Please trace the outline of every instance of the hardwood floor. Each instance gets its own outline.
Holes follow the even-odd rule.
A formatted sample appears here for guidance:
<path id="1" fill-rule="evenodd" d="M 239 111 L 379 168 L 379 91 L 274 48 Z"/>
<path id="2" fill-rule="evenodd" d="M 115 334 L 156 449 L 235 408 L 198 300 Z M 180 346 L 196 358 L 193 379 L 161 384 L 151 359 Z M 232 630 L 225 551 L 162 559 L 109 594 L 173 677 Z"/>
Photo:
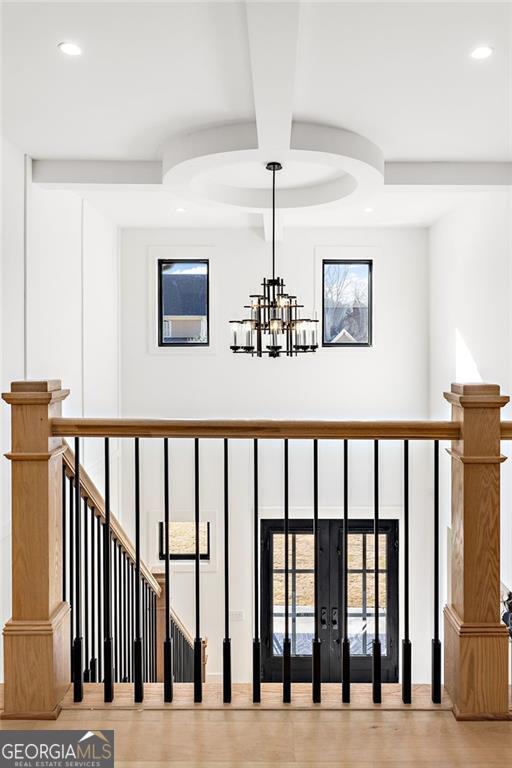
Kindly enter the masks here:
<path id="1" fill-rule="evenodd" d="M 512 746 L 512 722 L 457 722 L 447 709 L 409 711 L 377 709 L 339 711 L 309 706 L 307 710 L 293 709 L 209 709 L 199 704 L 193 709 L 154 709 L 147 700 L 145 708 L 120 708 L 120 701 L 106 709 L 92 709 L 83 704 L 79 706 L 66 703 L 58 721 L 0 721 L 0 729 L 114 729 L 116 765 L 122 768 L 162 768 L 167 765 L 176 768 L 277 768 L 347 768 L 428 768 L 450 768 L 457 766 L 468 768 L 497 768 L 505 763 Z"/>
<path id="2" fill-rule="evenodd" d="M 313 705 L 311 699 L 311 683 L 294 683 L 292 689 L 292 701 L 289 705 L 282 702 L 282 686 L 277 683 L 262 683 L 261 704 L 256 705 L 257 710 L 366 710 L 370 709 L 385 710 L 452 710 L 452 704 L 448 694 L 444 692 L 442 703 L 438 705 L 432 703 L 429 685 L 413 685 L 413 704 L 404 706 L 401 699 L 401 686 L 397 684 L 382 684 L 382 705 L 374 705 L 372 701 L 372 684 L 359 684 L 352 686 L 351 704 L 342 704 L 339 684 L 322 684 L 322 704 Z M 62 705 L 64 709 L 156 709 L 173 710 L 177 709 L 210 710 L 254 710 L 255 706 L 252 701 L 252 687 L 248 684 L 233 684 L 232 702 L 226 706 L 222 701 L 222 683 L 208 683 L 203 686 L 203 700 L 201 704 L 193 704 L 193 683 L 175 683 L 173 703 L 164 704 L 162 684 L 144 684 L 144 704 L 135 704 L 133 700 L 133 684 L 115 684 L 115 695 L 113 704 L 105 704 L 103 700 L 103 686 L 99 684 L 84 684 L 84 701 L 77 705 L 73 701 L 73 693 L 70 687 Z"/>

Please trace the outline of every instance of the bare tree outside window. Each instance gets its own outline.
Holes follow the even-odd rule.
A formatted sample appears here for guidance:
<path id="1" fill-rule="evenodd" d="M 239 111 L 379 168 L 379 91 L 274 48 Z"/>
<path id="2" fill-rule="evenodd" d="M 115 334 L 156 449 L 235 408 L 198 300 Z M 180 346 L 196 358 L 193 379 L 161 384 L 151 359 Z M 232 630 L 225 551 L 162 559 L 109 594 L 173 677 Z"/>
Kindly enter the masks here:
<path id="1" fill-rule="evenodd" d="M 372 261 L 349 261 L 323 261 L 323 346 L 343 346 L 348 345 L 369 346 L 371 342 L 371 283 Z"/>

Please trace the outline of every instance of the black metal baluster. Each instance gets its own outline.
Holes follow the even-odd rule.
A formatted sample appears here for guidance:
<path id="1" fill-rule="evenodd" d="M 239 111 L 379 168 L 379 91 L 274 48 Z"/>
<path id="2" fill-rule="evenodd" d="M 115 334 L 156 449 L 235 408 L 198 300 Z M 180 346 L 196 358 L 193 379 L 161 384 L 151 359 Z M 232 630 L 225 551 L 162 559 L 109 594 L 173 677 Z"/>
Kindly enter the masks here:
<path id="1" fill-rule="evenodd" d="M 95 509 L 91 506 L 90 510 L 91 518 L 91 533 L 90 552 L 91 574 L 91 627 L 90 631 L 91 645 L 91 653 L 89 661 L 90 681 L 97 682 L 96 636 L 96 612 L 97 608 L 96 603 L 97 577 L 96 542 L 96 520 Z"/>
<path id="2" fill-rule="evenodd" d="M 153 622 L 153 592 L 150 587 L 148 590 L 149 614 L 149 625 L 150 647 L 150 658 L 149 669 L 150 681 L 153 682 L 154 651 L 154 645 Z"/>
<path id="3" fill-rule="evenodd" d="M 253 543 L 254 551 L 253 555 L 254 565 L 254 627 L 253 650 L 253 703 L 261 703 L 261 649 L 260 632 L 259 599 L 259 493 L 258 440 L 254 438 L 253 449 L 253 471 L 254 493 L 253 526 Z"/>
<path id="4" fill-rule="evenodd" d="M 141 621 L 142 625 L 141 634 L 142 645 L 141 643 L 142 651 L 142 678 L 143 682 L 146 682 L 146 634 L 145 611 L 145 583 L 143 578 L 141 584 Z"/>
<path id="5" fill-rule="evenodd" d="M 232 698 L 231 681 L 231 647 L 229 613 L 229 451 L 228 440 L 224 438 L 224 604 L 224 630 L 223 653 L 223 703 L 230 703 Z"/>
<path id="6" fill-rule="evenodd" d="M 66 602 L 67 594 L 67 576 L 66 572 L 67 566 L 67 526 L 66 519 L 67 515 L 66 494 L 66 475 L 65 466 L 63 462 L 62 467 L 62 600 Z"/>
<path id="7" fill-rule="evenodd" d="M 123 577 L 124 581 L 123 596 L 124 625 L 124 657 L 123 678 L 124 682 L 129 682 L 129 649 L 130 645 L 129 632 L 129 561 L 127 553 L 123 551 Z"/>
<path id="8" fill-rule="evenodd" d="M 151 595 L 149 585 L 146 583 L 146 620 L 147 624 L 146 639 L 146 644 L 147 648 L 146 653 L 146 678 L 149 683 L 151 680 L 152 646 L 151 625 Z"/>
<path id="9" fill-rule="evenodd" d="M 314 703 L 321 703 L 321 651 L 320 628 L 319 566 L 319 526 L 318 519 L 319 509 L 318 486 L 318 440 L 314 438 L 313 445 L 313 525 L 314 547 L 314 638 L 312 644 L 312 698 Z"/>
<path id="10" fill-rule="evenodd" d="M 119 631 L 119 638 L 120 650 L 119 654 L 120 658 L 120 662 L 119 676 L 120 682 L 125 682 L 126 672 L 125 641 L 126 643 L 125 624 L 125 585 L 124 552 L 120 545 L 118 549 L 119 567 L 119 622 L 120 626 Z"/>
<path id="11" fill-rule="evenodd" d="M 342 653 L 342 699 L 343 703 L 350 703 L 350 676 L 351 672 L 350 645 L 348 617 L 348 556 L 349 526 L 349 511 L 348 492 L 349 486 L 348 463 L 348 440 L 344 439 L 343 449 L 343 532 L 342 549 L 343 567 L 342 571 L 343 575 L 343 630 Z"/>
<path id="12" fill-rule="evenodd" d="M 145 681 L 149 683 L 149 671 L 150 649 L 149 617 L 148 594 L 148 587 L 147 582 L 144 582 L 144 614 L 143 612 L 144 620 L 144 665 Z"/>
<path id="13" fill-rule="evenodd" d="M 200 632 L 200 543 L 199 539 L 200 531 L 200 510 L 199 487 L 199 440 L 195 437 L 194 446 L 195 468 L 194 481 L 195 479 L 195 628 L 194 651 L 194 702 L 198 703 L 202 701 L 202 642 Z"/>
<path id="14" fill-rule="evenodd" d="M 435 440 L 434 443 L 434 637 L 432 641 L 432 702 L 437 704 L 441 703 L 441 643 L 439 637 L 439 528 L 439 440 Z"/>
<path id="15" fill-rule="evenodd" d="M 152 596 L 153 594 L 151 588 L 148 588 L 148 616 L 149 626 L 148 630 L 149 644 L 149 673 L 148 680 L 153 683 L 153 661 L 154 657 L 153 650 L 154 652 L 153 633 L 153 611 Z"/>
<path id="16" fill-rule="evenodd" d="M 373 665 L 373 673 L 372 677 L 373 687 L 373 703 L 381 703 L 381 648 L 379 624 L 379 443 L 376 439 L 374 442 L 374 638 L 372 647 Z"/>
<path id="17" fill-rule="evenodd" d="M 170 513 L 169 463 L 169 443 L 168 438 L 164 438 L 164 534 L 165 540 L 164 544 L 165 560 L 165 633 L 163 655 L 164 653 L 164 702 L 172 702 L 173 698 L 173 646 L 170 629 L 170 564 L 169 557 Z"/>
<path id="18" fill-rule="evenodd" d="M 144 696 L 142 654 L 141 620 L 141 591 L 142 587 L 141 580 L 140 546 L 140 459 L 139 438 L 135 438 L 135 553 L 136 557 L 135 570 L 135 629 L 134 652 L 134 701 L 140 704 L 143 700 Z"/>
<path id="19" fill-rule="evenodd" d="M 70 656 L 71 662 L 70 679 L 73 683 L 74 675 L 74 658 L 73 641 L 74 637 L 75 591 L 74 552 L 75 552 L 74 533 L 74 484 L 73 477 L 69 476 L 69 572 L 70 614 L 70 648 L 71 652 Z"/>
<path id="20" fill-rule="evenodd" d="M 289 634 L 289 529 L 289 470 L 288 439 L 284 439 L 284 550 L 285 606 L 285 633 L 283 643 L 283 703 L 291 703 L 291 646 Z"/>
<path id="21" fill-rule="evenodd" d="M 84 678 L 84 682 L 90 682 L 89 657 L 89 566 L 89 550 L 88 517 L 88 500 L 84 496 L 84 504 L 83 527 L 84 532 L 83 549 L 84 575 L 84 657 L 85 661 Z"/>
<path id="22" fill-rule="evenodd" d="M 135 568 L 133 562 L 131 564 L 131 633 L 132 645 L 131 660 L 131 681 L 135 681 L 135 654 L 134 650 L 135 630 L 135 594 L 136 590 L 135 577 Z"/>
<path id="23" fill-rule="evenodd" d="M 143 578 L 142 583 L 142 648 L 143 670 L 143 681 L 147 683 L 147 625 L 146 602 L 146 584 Z"/>
<path id="24" fill-rule="evenodd" d="M 113 672 L 112 609 L 111 600 L 112 596 L 111 571 L 111 537 L 110 532 L 111 528 L 110 509 L 110 467 L 109 438 L 105 438 L 105 522 L 103 526 L 103 569 L 104 591 L 103 603 L 104 613 L 104 702 L 112 702 L 114 698 Z"/>
<path id="25" fill-rule="evenodd" d="M 410 639 L 409 614 L 409 498 L 409 441 L 405 439 L 404 444 L 404 638 L 402 642 L 402 701 L 406 704 L 410 704 L 412 700 L 412 647 Z"/>
<path id="26" fill-rule="evenodd" d="M 153 627 L 153 682 L 157 682 L 157 612 L 156 593 L 153 592 L 152 595 Z"/>
<path id="27" fill-rule="evenodd" d="M 97 673 L 97 681 L 101 682 L 103 678 L 102 674 L 103 668 L 103 608 L 102 599 L 104 587 L 103 583 L 102 560 L 102 546 L 103 538 L 102 525 L 99 516 L 96 521 L 97 527 L 97 543 L 96 548 L 98 583 L 98 597 L 97 620 L 97 650 L 98 654 Z"/>
<path id="28" fill-rule="evenodd" d="M 82 619 L 81 590 L 82 585 L 81 574 L 81 518 L 80 485 L 80 457 L 79 438 L 75 438 L 75 535 L 75 635 L 73 643 L 73 671 L 74 701 L 79 702 L 83 700 L 83 682 Z"/>
<path id="29" fill-rule="evenodd" d="M 114 651 L 114 679 L 115 683 L 119 682 L 119 611 L 119 594 L 118 571 L 118 563 L 117 550 L 118 544 L 116 539 L 112 536 L 113 579 L 113 616 L 114 620 L 113 629 Z"/>

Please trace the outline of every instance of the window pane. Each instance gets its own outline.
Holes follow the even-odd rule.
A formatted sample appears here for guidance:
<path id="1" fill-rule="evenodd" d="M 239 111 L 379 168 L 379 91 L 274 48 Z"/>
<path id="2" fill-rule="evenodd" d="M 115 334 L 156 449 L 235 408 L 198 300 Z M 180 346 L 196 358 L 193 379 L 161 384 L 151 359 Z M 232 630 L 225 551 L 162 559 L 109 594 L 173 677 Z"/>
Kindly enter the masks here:
<path id="1" fill-rule="evenodd" d="M 194 559 L 195 555 L 195 521 L 169 521 L 169 553 L 171 559 Z M 209 544 L 210 540 L 209 531 L 209 522 L 202 520 L 199 524 L 199 545 L 200 557 L 203 559 L 210 559 L 210 551 Z M 164 523 L 160 523 L 161 527 L 161 546 L 162 548 L 161 559 L 165 559 L 165 546 L 164 542 L 165 530 Z"/>
<path id="2" fill-rule="evenodd" d="M 323 344 L 330 345 L 371 344 L 369 320 L 371 311 L 370 299 L 371 295 L 371 267 L 369 262 L 323 261 Z"/>
<path id="3" fill-rule="evenodd" d="M 370 570 L 374 569 L 374 534 L 366 534 L 366 567 Z M 387 534 L 379 534 L 379 569 L 386 569 L 386 556 Z"/>
<path id="4" fill-rule="evenodd" d="M 314 569 L 314 542 L 312 534 L 296 534 L 296 567 L 299 569 L 305 568 L 310 569 Z"/>
<path id="5" fill-rule="evenodd" d="M 195 553 L 195 522 L 178 522 L 174 521 L 169 523 L 169 547 L 171 556 L 179 554 L 193 556 Z M 208 555 L 208 522 L 199 522 L 199 544 L 200 554 L 204 555 Z"/>
<path id="6" fill-rule="evenodd" d="M 348 569 L 362 569 L 363 565 L 363 534 L 349 534 L 348 539 Z"/>
<path id="7" fill-rule="evenodd" d="M 162 345 L 174 345 L 181 346 L 191 344 L 208 344 L 208 261 L 160 261 L 160 336 Z"/>
<path id="8" fill-rule="evenodd" d="M 289 627 L 292 654 L 298 656 L 311 655 L 311 644 L 314 633 L 314 539 L 312 534 L 294 534 L 289 535 L 289 603 L 288 607 Z M 274 533 L 272 545 L 273 559 L 272 586 L 273 656 L 281 656 L 285 631 L 284 549 L 284 534 Z"/>
<path id="9" fill-rule="evenodd" d="M 387 573 L 379 573 L 379 608 L 384 609 L 387 605 Z M 374 573 L 368 572 L 366 577 L 367 583 L 367 602 L 368 608 L 372 610 L 374 609 L 375 586 Z"/>

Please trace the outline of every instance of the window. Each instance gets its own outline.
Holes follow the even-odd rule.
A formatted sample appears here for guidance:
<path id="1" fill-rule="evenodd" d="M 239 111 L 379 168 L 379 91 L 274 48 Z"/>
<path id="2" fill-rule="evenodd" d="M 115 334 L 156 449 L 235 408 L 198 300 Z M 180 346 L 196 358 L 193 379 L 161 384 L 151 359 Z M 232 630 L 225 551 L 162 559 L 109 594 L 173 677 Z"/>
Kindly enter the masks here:
<path id="1" fill-rule="evenodd" d="M 372 261 L 323 260 L 322 264 L 323 276 L 323 346 L 370 346 L 372 342 Z"/>
<path id="2" fill-rule="evenodd" d="M 169 521 L 169 560 L 195 560 L 195 521 Z M 199 522 L 199 548 L 201 560 L 210 560 L 210 522 Z M 165 560 L 165 523 L 159 522 L 159 559 Z"/>
<path id="3" fill-rule="evenodd" d="M 159 297 L 159 346 L 207 346 L 209 342 L 209 260 L 158 260 Z"/>

